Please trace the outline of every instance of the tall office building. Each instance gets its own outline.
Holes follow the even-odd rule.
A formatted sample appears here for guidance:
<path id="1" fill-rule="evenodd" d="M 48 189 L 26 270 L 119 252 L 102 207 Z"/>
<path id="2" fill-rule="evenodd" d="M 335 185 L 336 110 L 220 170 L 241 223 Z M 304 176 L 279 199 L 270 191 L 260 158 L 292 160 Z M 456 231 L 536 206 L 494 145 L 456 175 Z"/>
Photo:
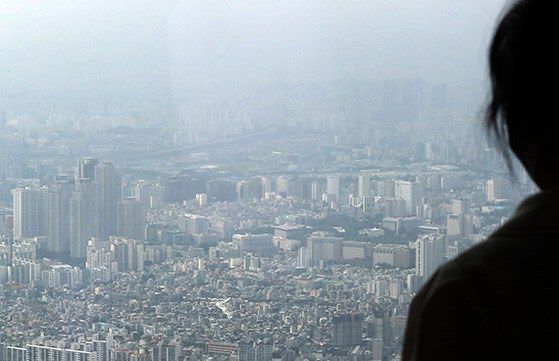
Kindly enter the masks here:
<path id="1" fill-rule="evenodd" d="M 87 244 L 92 237 L 107 239 L 112 235 L 117 235 L 117 203 L 121 198 L 121 180 L 112 161 L 105 161 L 100 164 L 96 158 L 90 157 L 82 157 L 77 160 L 75 188 L 72 194 L 70 205 L 70 254 L 72 258 L 85 259 L 86 255 Z"/>
<path id="2" fill-rule="evenodd" d="M 13 233 L 14 239 L 31 238 L 37 236 L 43 236 L 47 235 L 48 203 L 48 192 L 47 188 L 39 188 L 25 187 L 12 190 L 13 202 L 13 218 L 14 224 Z"/>

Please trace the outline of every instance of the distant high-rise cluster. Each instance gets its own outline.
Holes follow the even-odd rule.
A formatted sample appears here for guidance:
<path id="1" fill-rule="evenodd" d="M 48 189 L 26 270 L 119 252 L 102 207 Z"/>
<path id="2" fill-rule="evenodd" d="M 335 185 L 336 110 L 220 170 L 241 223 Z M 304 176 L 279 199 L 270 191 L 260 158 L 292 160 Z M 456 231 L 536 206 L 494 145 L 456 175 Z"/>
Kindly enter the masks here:
<path id="1" fill-rule="evenodd" d="M 77 160 L 74 178 L 67 175 L 58 175 L 51 186 L 15 188 L 12 192 L 13 197 L 14 239 L 20 239 L 47 236 L 47 249 L 52 255 L 64 258 L 68 257 L 75 260 L 85 260 L 88 242 L 92 238 L 107 239 L 111 236 L 120 236 L 143 240 L 145 230 L 142 203 L 135 198 L 127 197 L 123 199 L 121 179 L 113 162 L 109 161 L 100 162 L 94 157 L 82 157 Z"/>

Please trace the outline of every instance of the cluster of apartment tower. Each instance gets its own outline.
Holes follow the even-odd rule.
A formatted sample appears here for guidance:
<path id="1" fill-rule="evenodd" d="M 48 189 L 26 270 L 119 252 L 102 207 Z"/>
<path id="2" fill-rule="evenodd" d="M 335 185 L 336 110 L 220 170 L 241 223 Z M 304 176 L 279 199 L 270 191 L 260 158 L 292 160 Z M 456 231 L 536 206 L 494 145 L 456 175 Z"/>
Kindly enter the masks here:
<path id="1" fill-rule="evenodd" d="M 78 159 L 74 178 L 67 175 L 58 175 L 52 185 L 40 187 L 22 187 L 13 189 L 13 239 L 21 239 L 39 237 L 46 237 L 46 246 L 50 255 L 79 260 L 85 260 L 88 242 L 93 238 L 108 239 L 109 236 L 120 236 L 138 239 L 143 238 L 145 219 L 140 201 L 129 197 L 123 197 L 120 177 L 113 162 L 109 161 L 98 162 L 97 158 L 86 157 Z"/>

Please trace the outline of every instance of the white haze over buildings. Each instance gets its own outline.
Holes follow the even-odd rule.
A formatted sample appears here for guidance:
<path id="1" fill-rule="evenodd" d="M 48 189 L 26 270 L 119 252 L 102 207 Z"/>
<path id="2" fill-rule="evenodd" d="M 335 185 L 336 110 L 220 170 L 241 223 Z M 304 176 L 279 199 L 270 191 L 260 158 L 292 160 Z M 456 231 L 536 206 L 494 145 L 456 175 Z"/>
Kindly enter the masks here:
<path id="1" fill-rule="evenodd" d="M 109 0 L 0 0 L 0 91 L 5 93 L 32 89 L 36 91 L 97 90 L 120 92 L 144 90 L 176 92 L 184 86 L 198 86 L 206 82 L 326 80 L 346 77 L 357 78 L 420 78 L 436 84 L 443 82 L 482 89 L 486 85 L 485 72 L 486 49 L 495 20 L 504 4 L 503 0 L 380 0 L 358 1 L 323 0 L 225 0 L 219 1 Z"/>

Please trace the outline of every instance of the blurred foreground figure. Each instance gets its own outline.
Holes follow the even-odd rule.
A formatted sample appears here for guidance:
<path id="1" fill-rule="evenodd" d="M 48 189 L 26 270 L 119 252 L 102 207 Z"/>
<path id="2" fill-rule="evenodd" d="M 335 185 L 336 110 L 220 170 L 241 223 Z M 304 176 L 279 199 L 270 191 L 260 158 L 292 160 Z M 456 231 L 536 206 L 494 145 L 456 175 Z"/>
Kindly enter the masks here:
<path id="1" fill-rule="evenodd" d="M 431 278 L 415 297 L 411 305 L 403 350 L 403 360 L 543 360 L 558 359 L 557 348 L 559 341 L 559 298 L 556 294 L 559 284 L 555 265 L 559 264 L 559 129 L 555 123 L 559 118 L 556 108 L 558 101 L 557 76 L 559 60 L 555 53 L 558 36 L 556 2 L 549 0 L 516 0 L 506 9 L 493 35 L 489 53 L 489 68 L 491 79 L 491 97 L 486 113 L 486 126 L 503 153 L 511 170 L 511 157 L 516 156 L 539 188 L 540 192 L 524 200 L 509 221 L 486 240 L 443 265 Z"/>

